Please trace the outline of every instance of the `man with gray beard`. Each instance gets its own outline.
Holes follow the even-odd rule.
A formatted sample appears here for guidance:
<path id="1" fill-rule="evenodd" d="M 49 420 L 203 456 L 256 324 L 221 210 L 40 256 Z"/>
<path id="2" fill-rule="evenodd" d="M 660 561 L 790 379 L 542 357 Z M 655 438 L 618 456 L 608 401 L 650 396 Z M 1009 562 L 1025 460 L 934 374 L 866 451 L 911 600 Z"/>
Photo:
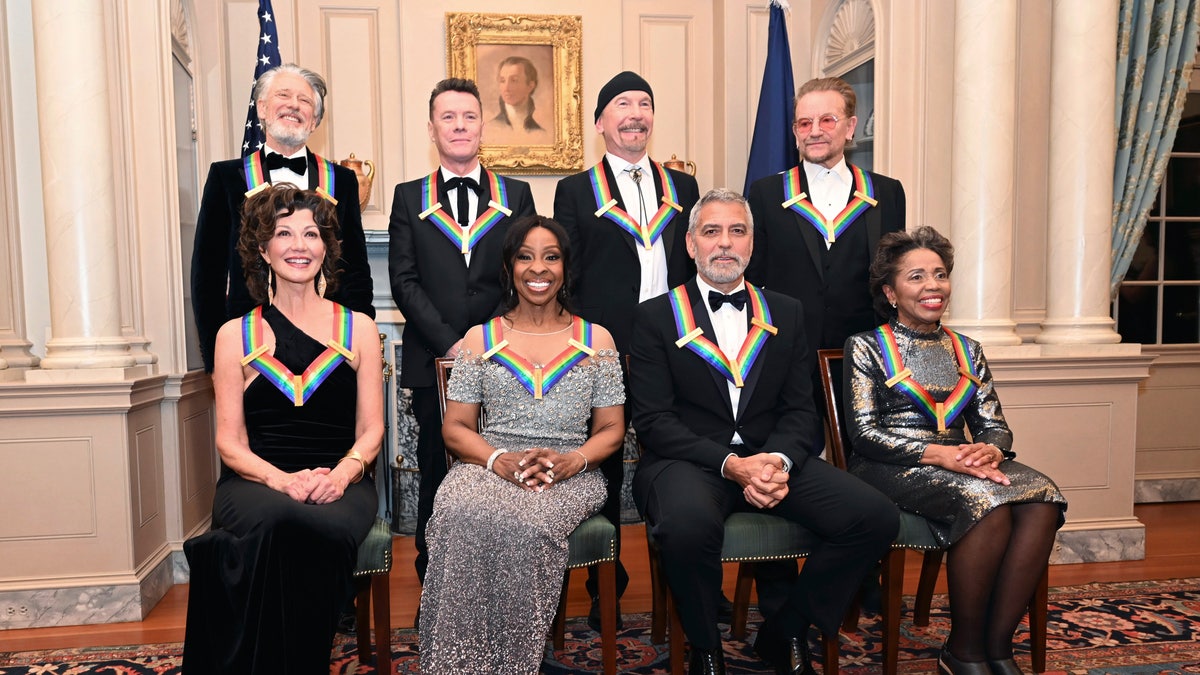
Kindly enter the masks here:
<path id="1" fill-rule="evenodd" d="M 810 376 L 814 355 L 810 351 L 800 302 L 746 283 L 743 276 L 754 247 L 754 222 L 744 197 L 724 188 L 705 193 L 692 210 L 686 236 L 687 253 L 696 261 L 697 277 L 639 306 L 630 349 L 630 388 L 634 426 L 645 450 L 633 483 L 635 501 L 658 545 L 663 569 L 692 649 L 689 673 L 725 673 L 718 622 L 721 576 L 720 554 L 726 516 L 735 511 L 761 511 L 797 522 L 822 539 L 798 576 L 759 576 L 759 596 L 765 619 L 755 644 L 756 652 L 780 673 L 812 673 L 808 629 L 813 625 L 833 636 L 862 579 L 887 551 L 898 529 L 898 511 L 888 498 L 848 473 L 809 456 L 820 422 L 813 401 Z"/>
<path id="2" fill-rule="evenodd" d="M 321 192 L 335 204 L 342 250 L 336 280 L 327 280 L 329 299 L 374 318 L 372 283 L 360 213 L 356 173 L 312 152 L 306 146 L 307 140 L 323 119 L 326 83 L 316 72 L 288 63 L 263 73 L 255 83 L 254 92 L 258 117 L 266 135 L 266 145 L 244 158 L 213 162 L 206 180 L 195 232 L 191 277 L 192 304 L 206 373 L 213 371 L 213 350 L 218 330 L 227 320 L 244 315 L 258 304 L 250 297 L 236 248 L 241 224 L 241 207 L 247 196 L 268 184 L 288 183 Z"/>

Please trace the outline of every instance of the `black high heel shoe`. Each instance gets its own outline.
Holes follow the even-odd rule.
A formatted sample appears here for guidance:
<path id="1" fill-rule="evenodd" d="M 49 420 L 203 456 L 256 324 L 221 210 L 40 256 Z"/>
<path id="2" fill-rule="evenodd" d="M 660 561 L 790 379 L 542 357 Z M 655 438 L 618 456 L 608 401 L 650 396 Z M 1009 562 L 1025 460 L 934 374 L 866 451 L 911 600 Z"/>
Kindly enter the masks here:
<path id="1" fill-rule="evenodd" d="M 939 654 L 937 666 L 939 675 L 993 675 L 988 663 L 984 661 L 974 662 L 963 662 L 954 657 L 945 644 Z"/>

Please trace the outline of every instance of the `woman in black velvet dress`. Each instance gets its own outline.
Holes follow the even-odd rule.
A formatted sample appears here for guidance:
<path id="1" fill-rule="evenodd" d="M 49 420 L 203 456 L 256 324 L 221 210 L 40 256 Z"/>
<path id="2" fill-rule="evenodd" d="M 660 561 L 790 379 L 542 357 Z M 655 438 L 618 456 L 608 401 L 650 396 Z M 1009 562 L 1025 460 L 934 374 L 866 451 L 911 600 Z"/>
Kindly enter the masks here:
<path id="1" fill-rule="evenodd" d="M 217 447 L 223 464 L 214 499 L 212 530 L 184 543 L 191 571 L 183 670 L 188 674 L 274 673 L 327 675 L 338 618 L 351 596 L 356 553 L 375 519 L 377 495 L 367 469 L 381 447 L 383 430 L 380 343 L 374 321 L 324 298 L 339 254 L 335 208 L 318 193 L 283 185 L 265 189 L 245 202 L 239 248 L 250 291 L 267 302 L 240 319 L 231 320 L 218 332 L 213 376 L 217 418 Z"/>

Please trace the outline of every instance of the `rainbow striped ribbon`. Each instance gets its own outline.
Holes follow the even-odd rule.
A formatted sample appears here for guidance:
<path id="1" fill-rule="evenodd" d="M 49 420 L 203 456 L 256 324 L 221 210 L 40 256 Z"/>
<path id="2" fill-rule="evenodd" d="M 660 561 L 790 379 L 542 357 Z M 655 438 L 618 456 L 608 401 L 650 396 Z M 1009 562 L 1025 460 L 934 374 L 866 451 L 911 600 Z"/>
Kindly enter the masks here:
<path id="1" fill-rule="evenodd" d="M 270 185 L 268 173 L 263 162 L 265 151 L 259 151 L 245 157 L 243 161 L 243 171 L 247 188 L 245 195 L 248 198 Z M 334 164 L 320 156 L 313 153 L 316 162 L 318 181 L 317 192 L 336 206 L 338 202 L 334 196 L 336 184 Z"/>
<path id="2" fill-rule="evenodd" d="M 301 375 L 295 375 L 272 354 L 267 353 L 269 345 L 265 344 L 265 332 L 261 305 L 244 315 L 242 332 L 244 356 L 241 362 L 243 366 L 249 365 L 293 401 L 295 406 L 302 406 L 342 361 L 352 361 L 355 357 L 352 351 L 352 312 L 341 305 L 334 302 L 333 339 L 327 343 L 327 347 L 308 367 Z"/>
<path id="3" fill-rule="evenodd" d="M 461 253 L 465 255 L 504 217 L 511 216 L 512 212 L 508 206 L 507 185 L 497 173 L 481 169 L 490 184 L 492 197 L 486 210 L 480 214 L 470 227 L 468 235 L 464 236 L 463 229 L 457 222 L 452 215 L 446 212 L 437 198 L 437 171 L 426 177 L 422 184 L 422 211 L 419 215 L 419 219 L 427 219 L 433 224 L 459 248 Z"/>
<path id="4" fill-rule="evenodd" d="M 857 218 L 869 208 L 877 205 L 872 182 L 867 172 L 854 165 L 848 165 L 854 177 L 855 189 L 852 198 L 846 206 L 831 222 L 827 222 L 824 217 L 801 190 L 800 175 L 801 167 L 794 167 L 783 175 L 785 199 L 781 206 L 791 209 L 812 224 L 831 245 Z"/>
<path id="5" fill-rule="evenodd" d="M 679 338 L 675 343 L 678 348 L 686 347 L 701 357 L 738 388 L 742 387 L 769 336 L 777 334 L 778 329 L 771 324 L 771 314 L 761 291 L 751 284 L 745 283 L 752 310 L 751 326 L 736 359 L 731 362 L 716 343 L 703 336 L 703 329 L 697 326 L 686 287 L 681 285 L 671 290 L 669 296 Z"/>
<path id="6" fill-rule="evenodd" d="M 659 164 L 651 161 L 652 166 L 659 173 L 664 193 L 661 199 L 662 205 L 644 227 L 619 206 L 608 183 L 601 163 L 594 166 L 589 172 L 590 181 L 597 207 L 594 216 L 607 218 L 626 231 L 648 250 L 661 236 L 667 225 L 675 214 L 683 210 L 678 201 L 677 190 L 668 172 Z"/>
<path id="7" fill-rule="evenodd" d="M 876 329 L 876 337 L 882 353 L 885 372 L 888 378 L 885 384 L 890 388 L 896 388 L 904 393 L 931 419 L 936 422 L 938 431 L 944 431 L 965 409 L 981 382 L 970 358 L 965 336 L 954 332 L 943 326 L 942 330 L 950 337 L 957 361 L 960 377 L 954 388 L 944 401 L 938 401 L 915 379 L 911 370 L 905 367 L 894 332 L 889 324 L 883 324 Z"/>
<path id="8" fill-rule="evenodd" d="M 495 317 L 483 326 L 485 352 L 482 358 L 495 360 L 512 373 L 515 378 L 538 400 L 542 399 L 563 377 L 567 372 L 586 357 L 592 356 L 596 352 L 592 348 L 592 324 L 579 317 L 573 317 L 572 338 L 568 340 L 568 347 L 561 352 L 546 366 L 535 365 L 514 352 L 503 335 L 503 327 L 500 317 Z"/>

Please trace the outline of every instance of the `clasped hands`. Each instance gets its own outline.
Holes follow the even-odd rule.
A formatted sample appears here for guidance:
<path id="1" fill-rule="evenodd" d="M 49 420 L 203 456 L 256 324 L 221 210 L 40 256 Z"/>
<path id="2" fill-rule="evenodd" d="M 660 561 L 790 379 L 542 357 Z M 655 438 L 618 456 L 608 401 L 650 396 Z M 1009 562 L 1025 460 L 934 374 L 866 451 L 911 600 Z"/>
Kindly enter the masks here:
<path id="1" fill-rule="evenodd" d="M 498 456 L 493 464 L 493 471 L 501 477 L 514 483 L 529 491 L 541 492 L 578 473 L 584 468 L 584 461 L 581 455 L 573 451 L 563 454 L 549 448 L 530 448 L 523 451 L 511 451 Z"/>
<path id="2" fill-rule="evenodd" d="M 340 500 L 350 481 L 334 475 L 333 470 L 326 467 L 318 467 L 313 469 L 305 469 L 290 473 L 283 473 L 267 484 L 269 487 L 283 493 L 298 502 L 312 504 L 327 504 Z"/>
<path id="3" fill-rule="evenodd" d="M 772 508 L 787 496 L 789 475 L 783 469 L 783 461 L 776 455 L 768 453 L 759 453 L 749 457 L 729 456 L 725 463 L 724 470 L 725 477 L 742 485 L 744 497 L 748 503 L 762 509 Z"/>
<path id="4" fill-rule="evenodd" d="M 988 480 L 1004 485 L 1011 484 L 1008 478 L 998 467 L 1004 459 L 1003 452 L 993 445 L 975 442 L 977 443 L 965 443 L 953 446 L 929 444 L 923 458 L 927 463 L 931 463 L 946 469 Z"/>

